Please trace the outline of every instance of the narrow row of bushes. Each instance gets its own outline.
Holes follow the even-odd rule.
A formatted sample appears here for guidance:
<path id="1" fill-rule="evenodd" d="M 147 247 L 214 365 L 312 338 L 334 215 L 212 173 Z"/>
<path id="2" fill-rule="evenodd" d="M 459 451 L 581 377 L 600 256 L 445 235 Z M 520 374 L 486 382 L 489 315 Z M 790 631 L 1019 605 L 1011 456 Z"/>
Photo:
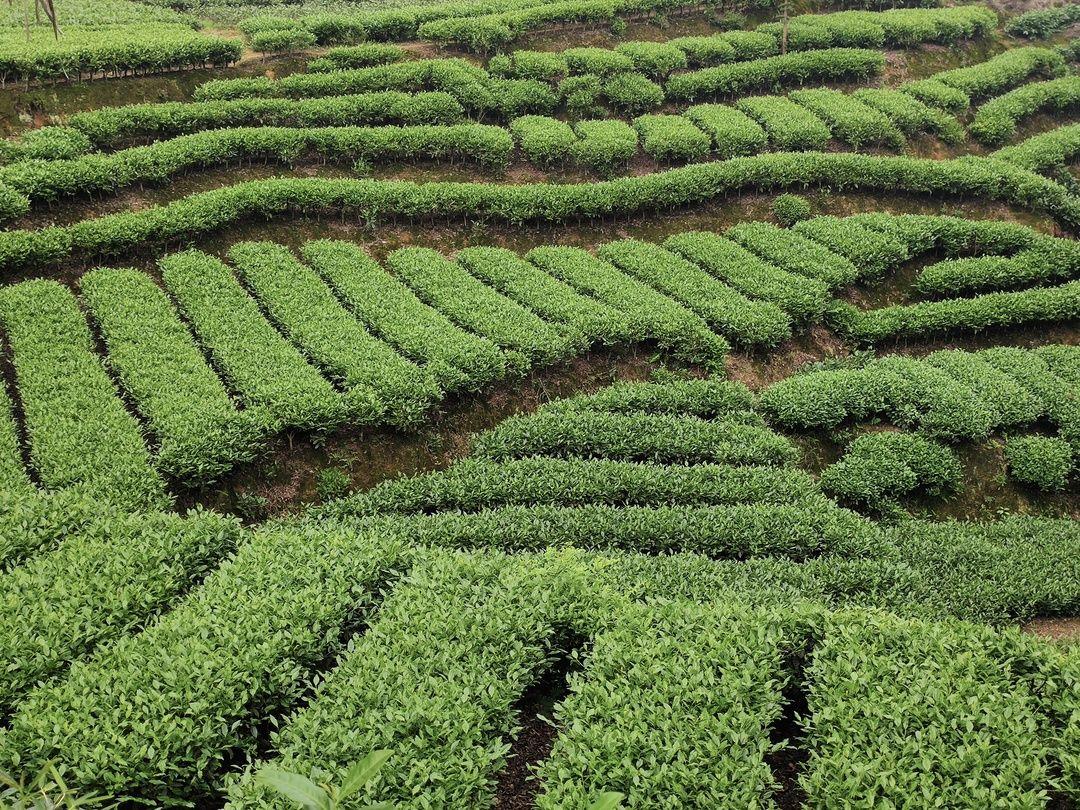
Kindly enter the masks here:
<path id="1" fill-rule="evenodd" d="M 91 79 L 99 75 L 114 76 L 165 72 L 171 70 L 230 66 L 241 58 L 243 48 L 239 41 L 206 35 L 183 25 L 141 23 L 111 27 L 65 27 L 62 38 L 54 39 L 51 30 L 37 29 L 24 36 L 22 31 L 4 37 L 0 47 L 0 87 L 9 83 Z"/>
<path id="2" fill-rule="evenodd" d="M 523 372 L 534 363 L 550 363 L 571 357 L 581 349 L 580 341 L 545 321 L 529 309 L 503 296 L 472 276 L 463 268 L 430 248 L 400 248 L 386 257 L 386 267 L 423 301 L 459 325 L 499 346 L 515 371 Z"/>
<path id="3" fill-rule="evenodd" d="M 233 245 L 228 252 L 229 260 L 272 321 L 307 358 L 344 389 L 350 413 L 357 417 L 389 422 L 399 426 L 415 424 L 442 394 L 431 375 L 393 350 L 388 344 L 374 336 L 336 297 L 315 272 L 303 264 L 284 246 L 270 242 L 242 242 Z"/>
<path id="4" fill-rule="evenodd" d="M 117 515 L 98 520 L 66 538 L 58 548 L 4 574 L 0 584 L 0 648 L 8 664 L 0 675 L 0 709 L 9 714 L 23 694 L 40 681 L 60 674 L 68 664 L 88 656 L 96 647 L 139 629 L 210 572 L 235 546 L 240 536 L 240 526 L 215 514 L 198 512 L 186 518 L 167 514 Z"/>
<path id="5" fill-rule="evenodd" d="M 317 431 L 329 429 L 349 416 L 359 422 L 372 421 L 379 411 L 375 402 L 368 402 L 364 413 L 347 413 L 344 399 L 302 354 L 266 321 L 259 307 L 241 286 L 229 268 L 216 258 L 195 249 L 166 256 L 160 263 L 164 283 L 217 369 L 247 408 L 265 409 L 275 429 L 292 427 Z"/>
<path id="6" fill-rule="evenodd" d="M 900 89 L 910 93 L 921 100 L 948 110 L 961 110 L 970 105 L 971 101 L 1001 93 L 1039 75 L 1054 77 L 1065 72 L 1065 62 L 1061 55 L 1052 49 L 1037 47 L 1024 47 L 1007 50 L 986 61 L 971 66 L 939 72 L 926 79 L 902 85 Z"/>
<path id="7" fill-rule="evenodd" d="M 1009 162 L 1035 172 L 1046 173 L 1065 186 L 1076 192 L 1080 192 L 1080 186 L 1069 170 L 1069 166 L 1077 155 L 1080 155 L 1080 123 L 1060 127 L 1032 137 L 1014 146 L 1006 147 L 993 153 L 991 157 Z"/>
<path id="8" fill-rule="evenodd" d="M 813 368 L 770 386 L 760 396 L 760 406 L 765 414 L 781 426 L 801 430 L 830 429 L 849 421 L 860 422 L 884 416 L 895 424 L 950 438 L 981 439 L 995 429 L 1032 423 L 1044 415 L 1063 427 L 1079 424 L 1068 382 L 1052 372 L 1045 360 L 1034 351 L 1008 347 L 1000 347 L 975 353 L 956 351 L 937 352 L 923 361 L 891 354 L 854 368 Z"/>
<path id="9" fill-rule="evenodd" d="M 1060 185 L 1000 160 L 973 158 L 939 160 L 814 153 L 774 153 L 678 168 L 646 176 L 577 185 L 540 184 L 511 186 L 485 183 L 411 183 L 395 181 L 288 178 L 253 181 L 187 197 L 157 208 L 107 215 L 68 226 L 0 232 L 0 268 L 41 267 L 73 255 L 94 256 L 114 255 L 138 246 L 209 233 L 249 216 L 318 215 L 332 211 L 373 221 L 394 217 L 474 217 L 514 223 L 533 221 L 559 222 L 576 217 L 615 216 L 692 204 L 739 190 L 821 186 L 837 189 L 877 189 L 943 193 L 988 198 L 1047 212 L 1066 225 L 1080 223 L 1080 204 Z"/>
<path id="10" fill-rule="evenodd" d="M 661 465 L 603 460 L 540 458 L 496 462 L 480 459 L 464 459 L 441 471 L 393 480 L 310 511 L 310 519 L 355 518 L 383 514 L 401 515 L 455 510 L 468 512 L 514 505 L 580 506 L 587 505 L 646 505 L 657 502 L 673 505 L 798 504 L 821 499 L 815 479 L 799 469 L 784 467 L 735 467 L 720 465 Z"/>
<path id="11" fill-rule="evenodd" d="M 679 255 L 658 245 L 628 239 L 602 245 L 597 251 L 597 255 L 627 273 L 686 306 L 703 318 L 710 327 L 734 342 L 743 345 L 775 345 L 792 334 L 792 319 L 775 303 L 750 297 Z"/>
<path id="12" fill-rule="evenodd" d="M 884 70 L 884 55 L 879 51 L 848 48 L 835 48 L 817 51 L 797 52 L 760 59 L 706 68 L 673 76 L 666 84 L 666 92 L 671 99 L 679 101 L 738 94 L 785 85 L 801 85 L 810 81 L 851 80 L 864 80 Z"/>
<path id="13" fill-rule="evenodd" d="M 155 468 L 137 420 L 128 412 L 94 349 L 90 330 L 72 292 L 55 281 L 33 280 L 0 289 L 0 321 L 10 347 L 29 448 L 29 461 L 43 489 L 60 490 L 77 484 L 103 501 L 115 503 L 135 511 L 167 507 L 171 501 Z"/>
<path id="14" fill-rule="evenodd" d="M 916 278 L 913 287 L 922 295 L 940 297 L 961 293 L 1006 290 L 1072 279 L 1080 275 L 1080 253 L 1074 241 L 1045 238 L 1011 256 L 993 255 L 949 259 L 926 266 Z"/>
<path id="15" fill-rule="evenodd" d="M 307 264 L 327 282 L 347 308 L 375 334 L 409 359 L 422 363 L 437 385 L 445 391 L 476 390 L 506 375 L 508 359 L 491 341 L 463 330 L 436 310 L 419 300 L 410 289 L 383 269 L 361 247 L 349 242 L 326 240 L 316 240 L 305 244 L 301 253 Z"/>
<path id="16" fill-rule="evenodd" d="M 816 114 L 827 123 L 834 137 L 849 144 L 856 149 L 865 146 L 883 145 L 895 149 L 901 149 L 905 144 L 906 140 L 902 132 L 895 126 L 887 115 L 851 95 L 835 90 L 820 88 L 795 91 L 790 94 L 790 98 Z"/>
<path id="17" fill-rule="evenodd" d="M 974 137 L 984 144 L 995 145 L 1009 140 L 1016 132 L 1018 123 L 1023 119 L 1039 112 L 1059 112 L 1067 110 L 1080 104 L 1080 77 L 1069 76 L 1058 79 L 1024 85 L 993 99 L 979 107 L 969 129 Z"/>
<path id="18" fill-rule="evenodd" d="M 100 268 L 83 275 L 79 281 L 82 299 L 94 319 L 107 351 L 109 364 L 158 443 L 156 462 L 161 472 L 190 485 L 211 483 L 238 462 L 250 459 L 272 426 L 268 414 L 257 408 L 238 411 L 221 381 L 203 356 L 161 289 L 145 274 L 137 270 Z"/>
<path id="19" fill-rule="evenodd" d="M 497 460 L 534 456 L 575 457 L 664 463 L 791 464 L 798 455 L 796 448 L 785 438 L 741 415 L 719 420 L 703 420 L 695 417 L 645 414 L 613 414 L 604 412 L 543 410 L 539 413 L 508 418 L 492 430 L 477 436 L 471 444 L 470 455 Z"/>
<path id="20" fill-rule="evenodd" d="M 892 306 L 863 311 L 850 306 L 837 307 L 831 314 L 831 321 L 845 334 L 859 342 L 874 343 L 893 338 L 923 336 L 956 330 L 978 330 L 1057 321 L 1067 322 L 1080 317 L 1080 280 L 1055 287 L 1042 287 L 1014 292 L 989 293 L 971 298 L 954 298 L 938 301 Z"/>
<path id="21" fill-rule="evenodd" d="M 463 105 L 447 92 L 418 92 L 384 91 L 308 99 L 262 98 L 243 98 L 231 100 L 151 103 L 113 106 L 72 114 L 66 121 L 68 127 L 86 137 L 97 148 L 106 149 L 137 140 L 151 141 L 218 128 L 256 126 L 289 127 L 399 125 L 438 125 L 459 123 L 464 117 Z M 27 153 L 25 157 L 50 159 L 71 158 L 79 155 L 52 149 L 45 153 Z M 19 140 L 21 146 L 31 137 L 31 133 Z"/>
<path id="22" fill-rule="evenodd" d="M 271 127 L 210 130 L 108 154 L 91 154 L 65 161 L 22 161 L 0 168 L 0 182 L 28 198 L 33 203 L 54 201 L 65 197 L 115 192 L 127 186 L 143 183 L 161 183 L 187 171 L 227 165 L 241 161 L 275 161 L 287 164 L 314 157 L 328 162 L 356 162 L 362 165 L 377 162 L 434 159 L 452 162 L 474 161 L 489 169 L 502 169 L 509 163 L 514 141 L 506 129 L 482 124 L 458 124 L 449 126 L 288 128 Z"/>

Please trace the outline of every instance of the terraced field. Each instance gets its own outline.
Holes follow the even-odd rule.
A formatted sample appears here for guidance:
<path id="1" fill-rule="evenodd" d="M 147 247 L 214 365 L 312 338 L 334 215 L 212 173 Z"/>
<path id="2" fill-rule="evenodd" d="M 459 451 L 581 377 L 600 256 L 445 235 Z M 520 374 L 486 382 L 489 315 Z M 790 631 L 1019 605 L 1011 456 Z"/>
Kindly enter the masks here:
<path id="1" fill-rule="evenodd" d="M 1007 14 L 983 5 L 899 8 L 854 5 L 785 17 L 782 9 L 637 0 L 475 0 L 399 6 L 319 0 L 254 6 L 211 0 L 80 0 L 59 6 L 62 36 L 14 7 L 0 23 L 0 480 L 0 807 L 255 808 L 1077 808 L 1080 795 L 1080 123 L 1076 5 Z"/>

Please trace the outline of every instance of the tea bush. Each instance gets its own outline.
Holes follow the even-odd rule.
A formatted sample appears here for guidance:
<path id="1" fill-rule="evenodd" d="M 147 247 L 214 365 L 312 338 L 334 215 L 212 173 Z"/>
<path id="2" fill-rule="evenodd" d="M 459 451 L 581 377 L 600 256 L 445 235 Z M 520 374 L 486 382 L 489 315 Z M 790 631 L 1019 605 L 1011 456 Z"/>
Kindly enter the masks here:
<path id="1" fill-rule="evenodd" d="M 995 98 L 980 106 L 969 127 L 972 134 L 981 142 L 988 145 L 1000 144 L 1010 139 L 1016 132 L 1018 121 L 1041 111 L 1061 112 L 1080 104 L 1080 77 L 1069 76 L 1052 80 L 1024 85 Z"/>
<path id="2" fill-rule="evenodd" d="M 700 160 L 708 154 L 711 144 L 710 138 L 693 124 L 689 119 L 675 115 L 645 115 L 634 119 L 634 126 L 641 137 L 643 149 L 649 156 L 660 162 L 684 162 Z"/>
<path id="3" fill-rule="evenodd" d="M 247 406 L 265 409 L 276 427 L 295 427 L 312 430 L 327 430 L 344 420 L 348 415 L 358 419 L 359 411 L 354 402 L 347 403 L 315 367 L 264 318 L 258 305 L 241 286 L 232 273 L 220 260 L 199 251 L 191 250 L 164 257 L 160 263 L 164 283 L 219 371 Z M 379 404 L 372 396 L 367 403 L 366 422 L 379 415 Z"/>
<path id="4" fill-rule="evenodd" d="M 845 502 L 862 504 L 876 509 L 883 508 L 897 498 L 917 493 L 933 496 L 945 495 L 960 488 L 963 471 L 955 454 L 945 446 L 916 434 L 897 432 L 875 432 L 862 435 L 850 443 L 841 459 L 823 470 L 820 480 L 823 491 Z"/>
<path id="5" fill-rule="evenodd" d="M 108 355 L 108 363 L 158 442 L 157 465 L 166 474 L 187 483 L 211 483 L 238 462 L 253 459 L 259 443 L 273 427 L 271 415 L 258 408 L 238 410 L 163 292 L 148 275 L 136 270 L 99 268 L 83 275 L 79 282 L 83 301 L 94 319 Z"/>
<path id="6" fill-rule="evenodd" d="M 137 420 L 128 412 L 95 350 L 91 332 L 73 294 L 58 282 L 36 279 L 0 289 L 0 322 L 10 348 L 28 448 L 29 462 L 41 487 L 51 491 L 79 485 L 83 492 L 134 511 L 168 508 L 172 500 L 154 466 Z"/>
<path id="7" fill-rule="evenodd" d="M 771 303 L 748 297 L 677 254 L 656 245 L 628 239 L 603 245 L 596 251 L 600 257 L 659 291 L 673 298 L 698 314 L 714 329 L 737 343 L 773 345 L 791 336 L 791 320 L 780 308 Z"/>
<path id="8" fill-rule="evenodd" d="M 1074 468 L 1074 452 L 1068 441 L 1055 437 L 1033 436 L 1015 436 L 1008 439 L 1005 446 L 1005 457 L 1009 477 L 1016 482 L 1042 490 L 1059 491 L 1066 488 Z"/>
<path id="9" fill-rule="evenodd" d="M 269 242 L 241 242 L 230 247 L 228 257 L 274 324 L 314 363 L 346 390 L 345 398 L 355 421 L 386 420 L 398 426 L 414 424 L 425 414 L 441 393 L 430 375 L 397 353 L 388 345 L 374 336 L 341 304 L 323 281 L 309 268 L 301 264 L 286 247 Z"/>
<path id="10" fill-rule="evenodd" d="M 829 128 L 817 115 L 784 96 L 758 96 L 739 99 L 734 105 L 763 127 L 773 145 L 779 150 L 792 151 L 823 149 L 832 135 Z"/>
<path id="11" fill-rule="evenodd" d="M 725 105 L 715 104 L 704 104 L 690 107 L 682 114 L 701 130 L 711 137 L 713 151 L 721 158 L 755 154 L 765 149 L 767 139 L 764 129 L 756 122 L 740 110 Z"/>
<path id="12" fill-rule="evenodd" d="M 637 152 L 638 142 L 638 135 L 634 128 L 624 122 L 612 119 L 581 121 L 574 126 L 574 130 L 579 140 L 570 147 L 571 154 L 576 162 L 604 177 L 608 177 L 627 165 Z"/>

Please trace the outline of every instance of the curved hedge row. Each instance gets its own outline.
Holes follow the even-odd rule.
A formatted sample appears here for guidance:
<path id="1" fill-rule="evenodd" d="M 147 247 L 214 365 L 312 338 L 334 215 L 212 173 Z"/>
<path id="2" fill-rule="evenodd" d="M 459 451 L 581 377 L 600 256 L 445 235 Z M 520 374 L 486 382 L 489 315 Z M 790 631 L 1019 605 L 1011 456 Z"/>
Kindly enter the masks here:
<path id="1" fill-rule="evenodd" d="M 247 98 L 201 102 L 196 101 L 153 103 L 116 106 L 75 113 L 67 119 L 68 126 L 87 137 L 99 148 L 109 148 L 132 138 L 153 140 L 200 132 L 207 129 L 248 126 L 288 126 L 297 127 L 374 125 L 378 124 L 429 125 L 458 123 L 465 115 L 461 105 L 450 93 L 385 91 L 311 99 Z M 50 159 L 78 156 L 54 154 L 42 155 L 29 154 L 28 157 L 45 157 Z M 31 136 L 31 132 L 19 141 L 24 144 Z"/>
<path id="2" fill-rule="evenodd" d="M 961 92 L 970 98 L 986 97 L 1003 91 L 1024 82 L 1034 75 L 1043 74 L 1054 76 L 1064 72 L 1065 64 L 1062 56 L 1052 49 L 1036 47 L 1025 47 L 1007 50 L 986 61 L 967 67 L 954 69 L 936 73 L 927 80 L 942 84 Z M 906 89 L 910 85 L 904 85 L 900 89 Z"/>
<path id="3" fill-rule="evenodd" d="M 1014 146 L 1006 147 L 993 153 L 991 157 L 1006 161 L 1032 171 L 1048 173 L 1068 188 L 1080 191 L 1080 186 L 1068 170 L 1068 165 L 1080 152 L 1080 123 L 1061 127 L 1032 137 Z"/>
<path id="4" fill-rule="evenodd" d="M 891 306 L 865 311 L 846 306 L 833 312 L 831 316 L 838 329 L 857 341 L 871 343 L 901 336 L 920 336 L 958 329 L 973 330 L 1055 321 L 1068 321 L 1080 318 L 1080 280 L 1056 287 L 1036 288 L 1014 292 L 989 293 L 971 298 L 953 298 L 940 301 Z"/>
<path id="5" fill-rule="evenodd" d="M 514 143 L 507 129 L 483 124 L 459 124 L 446 126 L 382 127 L 341 127 L 305 129 L 272 127 L 210 130 L 108 154 L 92 154 L 66 161 L 23 161 L 0 168 L 0 182 L 35 202 L 52 201 L 63 197 L 115 192 L 127 186 L 144 182 L 161 183 L 183 172 L 252 160 L 277 161 L 287 164 L 313 156 L 331 162 L 359 162 L 419 160 L 474 161 L 491 169 L 502 169 L 508 164 Z"/>
<path id="6" fill-rule="evenodd" d="M 841 189 L 882 189 L 981 197 L 1046 211 L 1067 225 L 1080 224 L 1080 202 L 1058 184 L 1002 161 L 977 158 L 940 160 L 815 153 L 776 153 L 689 166 L 645 176 L 584 184 L 501 185 L 481 183 L 415 183 L 399 181 L 280 178 L 248 182 L 187 197 L 157 208 L 108 215 L 67 226 L 0 232 L 0 270 L 43 266 L 73 255 L 113 255 L 142 245 L 213 232 L 250 216 L 317 215 L 332 211 L 373 221 L 388 217 L 476 217 L 511 223 L 534 221 L 558 222 L 577 217 L 616 216 L 700 203 L 737 190 L 819 186 Z"/>
<path id="7" fill-rule="evenodd" d="M 981 142 L 988 145 L 1000 144 L 1012 137 L 1016 132 L 1017 124 L 1021 119 L 1042 111 L 1060 112 L 1080 104 L 1080 77 L 1070 76 L 1057 79 L 1024 85 L 981 105 L 969 126 L 971 133 Z"/>
<path id="8" fill-rule="evenodd" d="M 670 78 L 665 88 L 669 97 L 676 100 L 695 100 L 705 97 L 734 94 L 770 88 L 779 85 L 803 84 L 812 80 L 863 80 L 884 70 L 884 55 L 879 51 L 848 48 L 836 48 L 817 51 L 797 52 L 744 62 L 739 62 L 683 73 Z"/>

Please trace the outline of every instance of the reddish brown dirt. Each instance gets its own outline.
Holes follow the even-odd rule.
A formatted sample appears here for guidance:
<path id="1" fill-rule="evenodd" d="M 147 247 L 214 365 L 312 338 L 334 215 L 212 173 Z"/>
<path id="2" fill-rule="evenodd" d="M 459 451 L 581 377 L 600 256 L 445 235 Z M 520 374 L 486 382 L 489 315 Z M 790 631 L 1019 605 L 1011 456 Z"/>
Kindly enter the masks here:
<path id="1" fill-rule="evenodd" d="M 1076 643 L 1080 643 L 1080 616 L 1070 618 L 1037 618 L 1030 621 L 1021 628 L 1025 632 L 1054 641 L 1064 641 Z"/>

